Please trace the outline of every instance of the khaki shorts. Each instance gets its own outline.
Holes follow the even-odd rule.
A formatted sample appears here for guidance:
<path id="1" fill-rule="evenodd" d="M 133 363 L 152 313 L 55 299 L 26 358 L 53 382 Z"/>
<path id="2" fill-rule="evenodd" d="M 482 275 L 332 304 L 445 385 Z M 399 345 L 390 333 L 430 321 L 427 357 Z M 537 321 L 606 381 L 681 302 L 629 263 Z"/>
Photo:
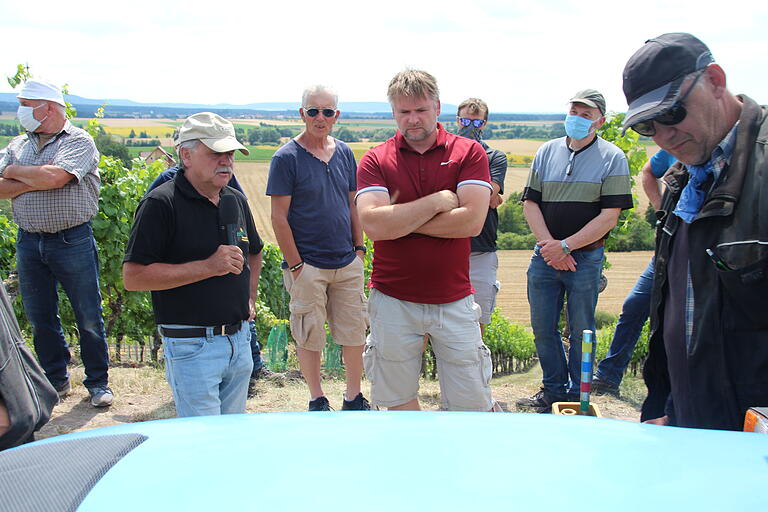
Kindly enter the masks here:
<path id="1" fill-rule="evenodd" d="M 422 304 L 399 300 L 372 289 L 369 299 L 369 309 L 371 328 L 364 354 L 365 373 L 371 384 L 371 401 L 382 408 L 403 405 L 417 397 L 425 334 L 429 336 L 437 361 L 441 393 L 442 409 L 460 411 L 489 411 L 493 406 L 490 385 L 492 370 L 490 352 L 482 342 L 478 320 L 481 311 L 470 295 L 455 302 L 440 305 Z"/>
<path id="2" fill-rule="evenodd" d="M 470 255 L 470 278 L 472 286 L 475 290 L 474 299 L 477 304 L 481 307 L 481 316 L 479 322 L 482 324 L 489 324 L 491 319 L 491 315 L 496 303 L 496 296 L 499 290 L 500 285 L 496 278 L 498 266 L 498 257 L 496 252 L 472 252 Z"/>
<path id="3" fill-rule="evenodd" d="M 355 257 L 351 263 L 339 269 L 321 269 L 305 263 L 297 279 L 288 269 L 283 271 L 284 284 L 290 296 L 290 321 L 291 333 L 298 346 L 313 351 L 322 351 L 326 342 L 325 322 L 328 321 L 335 344 L 350 346 L 359 346 L 364 344 L 368 325 L 367 300 L 363 290 L 364 278 L 363 263 L 359 257 Z"/>

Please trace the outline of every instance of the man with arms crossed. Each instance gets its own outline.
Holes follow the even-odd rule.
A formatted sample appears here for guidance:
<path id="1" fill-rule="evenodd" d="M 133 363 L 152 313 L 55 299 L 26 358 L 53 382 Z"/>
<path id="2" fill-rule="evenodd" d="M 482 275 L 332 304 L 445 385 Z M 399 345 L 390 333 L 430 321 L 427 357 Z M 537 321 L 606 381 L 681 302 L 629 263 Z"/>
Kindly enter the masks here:
<path id="1" fill-rule="evenodd" d="M 33 329 L 33 341 L 36 353 L 48 379 L 63 399 L 71 390 L 67 367 L 70 360 L 70 352 L 62 331 L 58 311 L 57 284 L 61 284 L 71 303 L 80 336 L 81 355 L 86 376 L 82 384 L 89 390 L 91 406 L 99 407 L 110 406 L 114 396 L 108 385 L 108 353 L 102 315 L 97 249 L 90 221 L 98 211 L 100 180 L 98 169 L 99 155 L 91 135 L 67 121 L 64 101 L 60 88 L 42 81 L 28 80 L 19 94 L 19 120 L 27 133 L 12 140 L 0 162 L 0 198 L 12 198 L 13 219 L 19 226 L 17 245 L 17 266 L 24 309 Z"/>
<path id="2" fill-rule="evenodd" d="M 570 109 L 565 121 L 567 136 L 547 142 L 537 151 L 523 196 L 525 217 L 537 241 L 528 271 L 528 296 L 536 348 L 543 373 L 543 388 L 533 396 L 518 400 L 516 405 L 532 408 L 540 412 L 548 412 L 553 402 L 578 400 L 581 366 L 582 330 L 596 330 L 594 317 L 603 258 L 604 239 L 617 223 L 620 211 L 633 207 L 628 167 L 624 153 L 616 146 L 598 137 L 596 132 L 605 122 L 605 99 L 597 90 L 587 89 L 577 93 L 570 101 Z M 570 345 L 567 361 L 558 326 L 564 299 L 566 297 L 570 330 Z"/>
<path id="3" fill-rule="evenodd" d="M 123 274 L 126 290 L 151 290 L 155 318 L 163 339 L 167 378 L 173 393 L 178 417 L 244 413 L 249 379 L 253 364 L 250 352 L 248 320 L 253 319 L 261 264 L 261 242 L 244 196 L 226 185 L 232 176 L 235 150 L 248 154 L 248 150 L 236 140 L 233 124 L 215 114 L 206 112 L 193 115 L 186 119 L 179 132 L 179 155 L 183 166 L 174 179 L 156 188 L 143 198 L 137 210 L 124 261 Z M 226 200 L 236 204 L 236 219 L 220 219 L 220 209 Z M 228 245 L 227 226 L 222 226 L 222 221 L 234 225 L 235 245 Z"/>
<path id="4" fill-rule="evenodd" d="M 488 411 L 494 408 L 490 386 L 492 369 L 489 349 L 482 343 L 479 325 L 480 309 L 473 301 L 469 273 L 470 238 L 480 232 L 488 210 L 491 191 L 487 157 L 481 145 L 474 141 L 448 133 L 437 121 L 440 110 L 438 87 L 435 78 L 424 71 L 406 70 L 395 76 L 389 84 L 388 96 L 398 128 L 396 135 L 364 156 L 358 168 L 357 205 L 363 227 L 374 243 L 375 252 L 369 308 L 371 328 L 364 357 L 367 378 L 371 379 L 371 398 L 376 405 L 398 410 L 419 410 L 418 383 L 425 334 L 429 337 L 437 359 L 443 410 Z"/>
<path id="5" fill-rule="evenodd" d="M 496 246 L 498 223 L 499 223 L 497 209 L 502 203 L 503 188 L 507 169 L 507 159 L 504 153 L 490 147 L 482 141 L 482 134 L 488 120 L 488 106 L 482 99 L 470 98 L 461 103 L 457 110 L 457 119 L 458 135 L 478 141 L 483 147 L 488 157 L 490 169 L 491 184 L 493 188 L 488 211 L 481 233 L 471 239 L 470 270 L 470 278 L 474 293 L 474 300 L 481 308 L 480 326 L 483 333 L 485 325 L 490 323 L 491 315 L 495 306 L 499 285 L 496 278 L 498 266 L 497 246 Z"/>
<path id="6" fill-rule="evenodd" d="M 651 305 L 651 337 L 644 375 L 649 394 L 643 405 L 641 420 L 684 427 L 742 430 L 747 408 L 768 405 L 768 190 L 768 111 L 746 95 L 733 95 L 726 87 L 726 75 L 704 43 L 688 33 L 667 33 L 647 41 L 627 62 L 623 75 L 623 86 L 629 109 L 623 125 L 648 137 L 679 160 L 663 178 L 667 188 L 662 200 Z"/>
<path id="7" fill-rule="evenodd" d="M 273 229 L 284 258 L 284 284 L 290 295 L 291 332 L 297 344 L 297 353 L 302 373 L 310 391 L 309 411 L 330 410 L 330 405 L 321 387 L 321 354 L 326 341 L 325 321 L 327 317 L 334 342 L 341 345 L 346 374 L 346 391 L 343 398 L 342 410 L 367 410 L 371 408 L 360 389 L 362 374 L 362 355 L 367 325 L 363 262 L 365 251 L 362 233 L 356 210 L 352 205 L 356 188 L 354 155 L 347 145 L 329 134 L 339 115 L 337 95 L 326 87 L 317 85 L 304 91 L 300 115 L 305 124 L 304 131 L 277 151 L 272 159 L 266 193 L 271 196 Z"/>

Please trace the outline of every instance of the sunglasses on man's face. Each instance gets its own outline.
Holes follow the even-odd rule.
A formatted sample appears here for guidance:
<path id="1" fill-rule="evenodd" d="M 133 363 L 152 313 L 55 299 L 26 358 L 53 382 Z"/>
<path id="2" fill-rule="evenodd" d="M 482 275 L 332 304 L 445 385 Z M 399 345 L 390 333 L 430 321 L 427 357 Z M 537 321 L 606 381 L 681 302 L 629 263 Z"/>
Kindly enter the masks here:
<path id="1" fill-rule="evenodd" d="M 656 134 L 654 123 L 659 123 L 666 126 L 672 126 L 680 123 L 687 117 L 687 111 L 684 105 L 684 102 L 704 72 L 700 72 L 696 77 L 691 85 L 679 100 L 675 102 L 672 107 L 663 111 L 657 116 L 649 120 L 637 123 L 631 126 L 634 131 L 641 135 L 651 137 Z"/>
<path id="2" fill-rule="evenodd" d="M 329 118 L 336 116 L 336 110 L 328 108 L 319 109 L 319 108 L 312 107 L 304 109 L 305 114 L 310 117 L 316 117 L 322 111 L 323 116 Z"/>
<path id="3" fill-rule="evenodd" d="M 472 125 L 477 128 L 478 128 L 482 127 L 485 123 L 487 121 L 480 119 L 471 119 L 462 117 L 458 117 L 459 122 L 462 126 L 466 127 Z"/>

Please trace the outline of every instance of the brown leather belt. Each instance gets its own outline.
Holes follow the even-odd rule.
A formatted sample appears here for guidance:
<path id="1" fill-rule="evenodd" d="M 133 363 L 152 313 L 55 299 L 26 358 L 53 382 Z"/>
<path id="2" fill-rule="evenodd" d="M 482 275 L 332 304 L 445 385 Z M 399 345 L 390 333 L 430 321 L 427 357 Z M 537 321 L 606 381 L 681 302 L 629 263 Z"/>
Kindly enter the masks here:
<path id="1" fill-rule="evenodd" d="M 583 251 L 587 251 L 596 249 L 604 246 L 605 242 L 605 239 L 600 239 L 598 240 L 585 246 L 581 247 L 576 250 Z"/>
<path id="2" fill-rule="evenodd" d="M 172 328 L 160 327 L 160 333 L 164 336 L 171 338 L 182 338 L 207 337 L 207 328 L 203 327 L 197 328 Z M 237 333 L 242 327 L 242 322 L 232 323 L 234 324 L 213 326 L 213 335 L 231 335 Z"/>

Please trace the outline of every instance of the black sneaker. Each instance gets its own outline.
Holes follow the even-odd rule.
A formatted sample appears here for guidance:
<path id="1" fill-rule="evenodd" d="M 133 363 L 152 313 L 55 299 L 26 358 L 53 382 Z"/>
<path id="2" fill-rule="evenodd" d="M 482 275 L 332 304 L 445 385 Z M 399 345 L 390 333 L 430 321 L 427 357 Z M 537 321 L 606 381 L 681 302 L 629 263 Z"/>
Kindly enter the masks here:
<path id="1" fill-rule="evenodd" d="M 358 410 L 359 411 L 367 411 L 371 409 L 370 403 L 368 401 L 363 395 L 362 393 L 358 393 L 358 394 L 353 400 L 349 401 L 345 399 L 343 400 L 342 411 Z"/>
<path id="2" fill-rule="evenodd" d="M 253 372 L 251 378 L 255 380 L 265 379 L 269 379 L 274 377 L 277 375 L 265 366 L 261 366 L 257 371 Z"/>
<path id="3" fill-rule="evenodd" d="M 277 373 L 272 371 L 265 366 L 263 366 L 256 371 L 252 373 L 251 378 L 251 382 L 254 382 L 256 380 L 262 380 L 271 382 L 279 387 L 283 387 L 285 384 L 287 379 L 285 373 Z"/>
<path id="4" fill-rule="evenodd" d="M 310 401 L 309 404 L 308 411 L 328 411 L 332 410 L 326 396 L 322 396 Z"/>
<path id="5" fill-rule="evenodd" d="M 597 396 L 601 396 L 607 394 L 619 397 L 619 386 L 611 383 L 602 379 L 596 377 L 592 379 L 591 388 L 591 393 Z"/>
<path id="6" fill-rule="evenodd" d="M 257 382 L 257 378 L 252 376 L 249 380 L 248 388 L 247 393 L 247 398 L 251 398 L 255 397 L 258 393 L 257 386 L 256 388 Z"/>
<path id="7" fill-rule="evenodd" d="M 71 393 L 71 385 L 69 379 L 68 379 L 60 384 L 54 385 L 53 386 L 56 391 L 58 395 L 60 400 L 62 400 Z"/>
<path id="8" fill-rule="evenodd" d="M 566 395 L 564 394 L 559 395 L 546 392 L 542 387 L 536 394 L 530 397 L 525 397 L 517 400 L 516 404 L 518 407 L 535 409 L 538 412 L 551 412 L 551 407 L 554 402 L 562 401 L 566 401 Z"/>

